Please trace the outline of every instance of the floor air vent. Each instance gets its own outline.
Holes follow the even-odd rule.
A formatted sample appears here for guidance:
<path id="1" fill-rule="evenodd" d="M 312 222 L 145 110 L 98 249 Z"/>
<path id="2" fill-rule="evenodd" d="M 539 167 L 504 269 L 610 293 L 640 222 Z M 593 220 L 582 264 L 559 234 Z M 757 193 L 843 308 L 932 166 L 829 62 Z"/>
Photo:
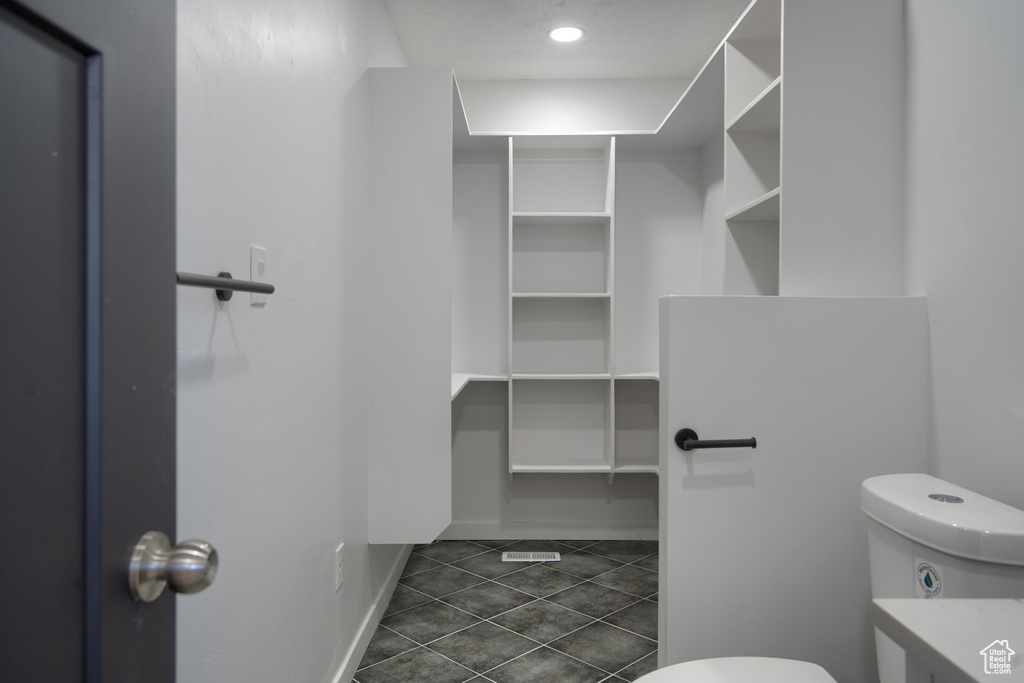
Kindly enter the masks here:
<path id="1" fill-rule="evenodd" d="M 560 553 L 556 552 L 502 552 L 502 562 L 560 562 Z"/>

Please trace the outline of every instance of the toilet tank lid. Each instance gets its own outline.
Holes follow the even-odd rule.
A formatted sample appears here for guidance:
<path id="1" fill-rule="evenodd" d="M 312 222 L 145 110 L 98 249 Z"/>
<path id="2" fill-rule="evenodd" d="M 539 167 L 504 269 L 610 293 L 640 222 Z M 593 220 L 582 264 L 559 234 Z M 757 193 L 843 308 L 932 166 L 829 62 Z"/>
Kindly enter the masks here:
<path id="1" fill-rule="evenodd" d="M 861 508 L 869 517 L 898 533 L 920 544 L 963 558 L 1000 564 L 1024 566 L 1024 511 L 1018 509 L 925 474 L 896 474 L 870 478 L 863 482 L 861 490 Z M 964 502 L 947 502 L 930 498 L 931 494 L 958 498 Z"/>

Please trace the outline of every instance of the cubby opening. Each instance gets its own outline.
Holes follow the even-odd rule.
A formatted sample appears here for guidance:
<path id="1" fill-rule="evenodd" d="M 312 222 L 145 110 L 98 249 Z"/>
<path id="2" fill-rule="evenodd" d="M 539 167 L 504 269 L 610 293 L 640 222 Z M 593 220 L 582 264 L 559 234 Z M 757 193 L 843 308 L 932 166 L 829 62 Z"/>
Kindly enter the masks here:
<path id="1" fill-rule="evenodd" d="M 763 201 L 780 187 L 780 136 L 778 130 L 762 132 L 727 132 L 725 141 L 726 213 L 734 212 L 750 205 Z"/>
<path id="2" fill-rule="evenodd" d="M 606 214 L 610 212 L 609 193 L 611 164 L 609 139 L 584 136 L 569 137 L 534 137 L 514 138 L 512 143 L 513 213 L 583 213 Z"/>
<path id="3" fill-rule="evenodd" d="M 612 445 L 611 423 L 612 411 L 610 380 L 514 380 L 512 391 L 510 441 L 510 472 L 609 472 Z"/>
<path id="4" fill-rule="evenodd" d="M 728 295 L 779 295 L 779 221 L 729 221 L 726 239 L 724 293 Z"/>
<path id="5" fill-rule="evenodd" d="M 609 338 L 609 301 L 607 297 L 584 298 L 580 297 L 514 297 L 513 302 L 512 329 L 512 373 L 520 374 L 607 374 L 609 370 L 610 343 Z"/>
<path id="6" fill-rule="evenodd" d="M 727 38 L 725 48 L 725 84 L 726 88 L 725 109 L 726 121 L 731 121 L 772 84 L 781 74 L 781 0 L 763 0 L 753 5 L 741 19 Z"/>
<path id="7" fill-rule="evenodd" d="M 726 120 L 730 121 L 734 119 L 771 85 L 780 76 L 780 46 L 779 42 L 759 41 L 758 42 L 726 43 Z"/>
<path id="8" fill-rule="evenodd" d="M 652 379 L 617 379 L 615 385 L 615 472 L 657 472 L 659 449 L 659 381 Z"/>
<path id="9" fill-rule="evenodd" d="M 609 221 L 608 217 L 550 216 L 513 218 L 512 257 L 512 293 L 609 293 Z"/>

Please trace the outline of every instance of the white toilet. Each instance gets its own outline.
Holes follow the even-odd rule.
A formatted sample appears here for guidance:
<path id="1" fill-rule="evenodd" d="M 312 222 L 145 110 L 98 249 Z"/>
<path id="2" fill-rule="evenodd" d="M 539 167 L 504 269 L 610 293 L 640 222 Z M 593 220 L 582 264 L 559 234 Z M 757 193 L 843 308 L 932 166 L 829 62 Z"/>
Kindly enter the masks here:
<path id="1" fill-rule="evenodd" d="M 861 507 L 867 518 L 872 598 L 1018 598 L 1024 596 L 1024 512 L 967 490 L 924 474 L 900 474 L 875 477 L 862 482 Z M 834 679 L 819 665 L 793 660 L 756 657 L 729 657 L 694 661 L 671 665 L 641 677 L 635 683 L 835 683 Z M 877 661 L 881 683 L 904 683 L 906 667 L 904 651 L 876 628 Z"/>

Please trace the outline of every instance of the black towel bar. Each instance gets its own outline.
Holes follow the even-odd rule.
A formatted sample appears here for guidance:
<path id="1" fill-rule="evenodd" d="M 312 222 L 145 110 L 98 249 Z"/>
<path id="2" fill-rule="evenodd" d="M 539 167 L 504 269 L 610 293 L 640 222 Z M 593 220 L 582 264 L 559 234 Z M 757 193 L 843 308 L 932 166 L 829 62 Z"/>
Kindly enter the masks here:
<path id="1" fill-rule="evenodd" d="M 678 430 L 674 438 L 676 445 L 681 449 L 685 451 L 710 448 L 742 448 L 747 447 L 756 449 L 757 445 L 756 438 L 724 440 L 700 440 L 698 436 L 694 430 L 687 428 Z"/>
<path id="2" fill-rule="evenodd" d="M 194 286 L 215 289 L 218 299 L 225 301 L 230 300 L 234 291 L 268 294 L 274 293 L 275 288 L 272 284 L 232 279 L 230 272 L 221 272 L 216 277 L 180 272 L 176 273 L 177 284 L 187 286 Z"/>

